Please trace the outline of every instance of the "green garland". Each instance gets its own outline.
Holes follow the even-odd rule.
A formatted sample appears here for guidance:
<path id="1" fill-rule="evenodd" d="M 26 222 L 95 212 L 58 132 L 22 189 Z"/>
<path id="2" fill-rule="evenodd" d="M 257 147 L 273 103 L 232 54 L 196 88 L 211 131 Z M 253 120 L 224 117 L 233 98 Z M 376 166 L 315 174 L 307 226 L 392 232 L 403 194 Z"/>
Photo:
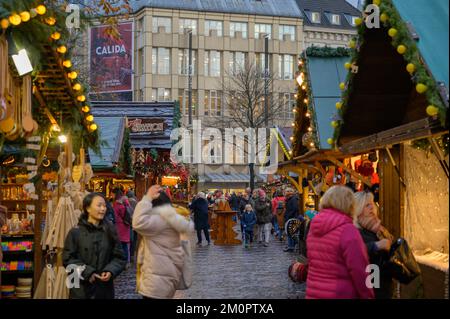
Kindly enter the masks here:
<path id="1" fill-rule="evenodd" d="M 311 46 L 306 51 L 306 55 L 309 57 L 344 57 L 351 56 L 352 52 L 352 50 L 344 47 L 340 47 L 336 48 L 328 47 L 327 46 L 323 47 Z"/>
<path id="2" fill-rule="evenodd" d="M 388 20 L 383 23 L 385 31 L 393 27 L 398 31 L 392 41 L 392 45 L 396 48 L 400 45 L 406 46 L 407 50 L 403 55 L 406 62 L 414 64 L 415 70 L 411 80 L 416 84 L 422 83 L 428 87 L 425 93 L 428 103 L 438 108 L 438 115 L 442 126 L 446 126 L 446 120 L 447 110 L 442 100 L 435 80 L 428 72 L 421 60 L 421 56 L 414 39 L 412 39 L 406 24 L 401 17 L 391 0 L 381 0 L 380 6 L 380 15 L 384 14 L 388 16 Z M 341 120 L 348 107 L 348 99 L 353 90 L 354 73 L 349 72 L 346 79 L 346 89 L 342 94 L 341 102 L 343 107 L 338 111 Z M 363 22 L 357 27 L 358 35 L 357 39 L 352 39 L 357 42 L 356 46 L 360 48 L 364 45 L 365 24 Z M 338 126 L 334 129 L 333 140 L 335 146 L 341 134 L 342 121 L 338 121 Z M 359 59 L 359 49 L 354 49 L 348 62 L 358 65 Z M 366 1 L 365 7 L 373 1 Z"/>

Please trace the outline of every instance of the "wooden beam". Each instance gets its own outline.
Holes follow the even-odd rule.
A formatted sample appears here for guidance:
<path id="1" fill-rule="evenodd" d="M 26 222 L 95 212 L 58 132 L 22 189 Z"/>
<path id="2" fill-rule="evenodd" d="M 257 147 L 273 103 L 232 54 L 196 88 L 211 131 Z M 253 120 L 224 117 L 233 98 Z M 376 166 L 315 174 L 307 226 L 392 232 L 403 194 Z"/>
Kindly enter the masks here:
<path id="1" fill-rule="evenodd" d="M 322 174 L 322 176 L 325 176 L 326 175 L 326 171 L 325 170 L 322 166 L 319 161 L 315 161 L 315 165 L 319 170 Z"/>
<path id="2" fill-rule="evenodd" d="M 365 177 L 356 172 L 352 169 L 347 168 L 344 164 L 336 159 L 332 158 L 333 157 L 327 157 L 329 158 L 327 159 L 335 165 L 341 168 L 345 171 L 352 175 L 354 177 L 361 181 L 365 184 L 370 187 L 372 186 L 372 183 Z"/>

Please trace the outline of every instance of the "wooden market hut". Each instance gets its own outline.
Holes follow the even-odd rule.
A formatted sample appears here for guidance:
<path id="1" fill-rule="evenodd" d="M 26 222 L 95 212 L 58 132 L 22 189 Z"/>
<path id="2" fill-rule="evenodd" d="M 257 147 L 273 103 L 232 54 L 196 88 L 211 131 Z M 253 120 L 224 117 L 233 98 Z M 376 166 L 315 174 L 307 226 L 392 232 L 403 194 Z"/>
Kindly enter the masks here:
<path id="1" fill-rule="evenodd" d="M 342 101 L 341 121 L 334 134 L 337 148 L 343 154 L 354 155 L 377 150 L 379 155 L 380 185 L 380 215 L 385 226 L 397 237 L 405 237 L 414 251 L 423 271 L 423 297 L 428 298 L 448 298 L 448 254 L 449 250 L 448 231 L 448 179 L 449 175 L 448 156 L 448 17 L 448 0 L 427 1 L 387 0 L 382 0 L 380 6 L 383 22 L 380 28 L 367 28 L 362 24 L 359 28 L 359 38 L 354 44 L 357 48 L 351 62 L 359 71 L 349 75 Z M 413 283 L 406 287 L 402 286 L 400 290 L 402 298 L 421 295 L 419 283 Z"/>
<path id="2" fill-rule="evenodd" d="M 12 250 L 4 253 L 4 260 L 9 261 L 10 270 L 3 271 L 3 284 L 16 286 L 19 278 L 33 278 L 32 290 L 21 297 L 29 297 L 39 279 L 44 261 L 43 250 L 41 249 L 42 223 L 45 218 L 47 201 L 52 195 L 44 186 L 42 181 L 45 170 L 52 167 L 50 163 L 58 161 L 59 154 L 63 150 L 68 154 L 65 163 L 72 165 L 71 159 L 72 151 L 79 155 L 79 161 L 83 163 L 84 158 L 82 149 L 90 147 L 97 150 L 99 143 L 97 125 L 90 116 L 88 103 L 81 83 L 77 78 L 78 74 L 71 61 L 71 55 L 66 45 L 70 34 L 65 25 L 65 16 L 54 7 L 23 1 L 0 1 L 0 141 L 1 177 L 0 205 L 7 208 L 7 219 L 11 218 L 13 214 L 22 215 L 34 214 L 34 229 L 23 228 L 19 231 L 10 232 L 11 228 L 7 227 L 8 233 L 3 236 L 3 241 L 12 243 L 31 242 L 31 250 Z M 18 175 L 11 180 L 4 175 L 10 168 L 20 172 L 20 180 Z M 34 186 L 25 193 L 24 186 Z M 19 62 L 25 60 L 26 55 L 30 63 Z M 62 146 L 64 138 L 67 138 L 66 146 Z M 19 71 L 25 65 L 24 72 Z M 21 268 L 21 261 L 26 265 Z M 12 267 L 14 263 L 20 266 Z"/>

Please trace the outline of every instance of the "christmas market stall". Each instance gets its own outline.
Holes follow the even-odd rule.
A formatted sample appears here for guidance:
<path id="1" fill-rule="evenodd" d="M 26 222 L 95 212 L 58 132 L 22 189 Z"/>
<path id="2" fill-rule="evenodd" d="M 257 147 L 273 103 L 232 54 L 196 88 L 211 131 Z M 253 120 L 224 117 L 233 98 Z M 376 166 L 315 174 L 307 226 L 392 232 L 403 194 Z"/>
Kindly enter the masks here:
<path id="1" fill-rule="evenodd" d="M 188 173 L 184 165 L 173 163 L 170 158 L 170 152 L 172 145 L 170 138 L 170 133 L 173 128 L 178 126 L 180 116 L 173 102 L 94 102 L 92 112 L 96 117 L 106 121 L 120 121 L 125 118 L 125 132 L 124 145 L 120 155 L 130 166 L 126 178 L 115 177 L 115 183 L 126 188 L 134 186 L 137 198 L 141 198 L 152 184 L 159 183 L 168 188 L 175 200 L 184 201 L 186 196 Z M 105 179 L 96 173 L 95 181 Z M 115 137 L 118 133 L 112 133 Z M 135 175 L 131 179 L 129 175 Z"/>
<path id="2" fill-rule="evenodd" d="M 342 91 L 334 134 L 329 137 L 329 142 L 341 153 L 349 156 L 376 151 L 378 155 L 380 184 L 379 189 L 380 216 L 384 224 L 395 237 L 403 237 L 407 240 L 421 266 L 422 276 L 407 286 L 398 286 L 397 296 L 403 297 L 448 298 L 449 208 L 448 187 L 449 169 L 448 146 L 449 139 L 448 130 L 448 33 L 449 21 L 448 0 L 429 1 L 419 0 L 412 5 L 408 0 L 374 0 L 373 3 L 379 6 L 381 24 L 379 28 L 369 28 L 362 20 L 358 20 L 358 37 L 352 40 L 350 46 L 355 50 L 346 63 L 354 71 L 339 85 Z"/>
<path id="3" fill-rule="evenodd" d="M 89 178 L 89 165 L 85 163 L 84 147 L 99 150 L 99 142 L 97 125 L 90 116 L 82 83 L 77 80 L 78 72 L 73 66 L 67 45 L 70 35 L 65 23 L 65 15 L 40 1 L 0 1 L 0 207 L 6 220 L 1 229 L 1 246 L 3 258 L 1 262 L 1 296 L 12 298 L 30 298 L 35 293 L 44 266 L 55 274 L 55 294 L 47 297 L 66 297 L 64 278 L 66 274 L 60 258 L 65 236 L 70 228 L 76 224 L 80 213 L 83 189 Z"/>
<path id="4" fill-rule="evenodd" d="M 295 117 L 291 139 L 293 147 L 287 148 L 283 139 L 279 141 L 288 160 L 279 165 L 278 174 L 288 179 L 301 195 L 299 199 L 303 214 L 313 205 L 317 211 L 320 197 L 330 186 L 340 184 L 349 186 L 358 191 L 368 187 L 375 190 L 378 182 L 376 154 L 370 154 L 364 153 L 351 156 L 344 154 L 338 150 L 332 149 L 329 137 L 333 132 L 333 128 L 337 125 L 338 117 L 336 110 L 342 106 L 335 102 L 339 100 L 341 92 L 338 86 L 353 69 L 347 62 L 351 53 L 349 49 L 343 48 L 313 47 L 307 49 L 300 57 L 298 61 L 296 105 L 295 103 L 293 110 Z"/>

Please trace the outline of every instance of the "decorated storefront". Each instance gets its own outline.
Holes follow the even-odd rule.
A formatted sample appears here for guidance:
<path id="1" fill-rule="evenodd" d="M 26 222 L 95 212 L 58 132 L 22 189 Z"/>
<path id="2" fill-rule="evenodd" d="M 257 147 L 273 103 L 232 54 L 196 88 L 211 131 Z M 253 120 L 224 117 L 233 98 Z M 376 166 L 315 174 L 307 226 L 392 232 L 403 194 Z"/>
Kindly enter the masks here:
<path id="1" fill-rule="evenodd" d="M 29 298 L 37 293 L 38 283 L 46 269 L 57 276 L 59 291 L 55 291 L 55 298 L 65 296 L 64 283 L 65 273 L 60 258 L 64 238 L 68 230 L 76 224 L 81 208 L 82 193 L 93 172 L 85 160 L 85 148 L 99 149 L 98 127 L 87 104 L 84 86 L 78 79 L 78 72 L 72 64 L 70 51 L 67 46 L 70 36 L 65 24 L 65 17 L 51 6 L 44 5 L 42 1 L 0 1 L 0 175 L 0 208 L 2 261 L 1 266 L 1 296 L 12 298 Z"/>

